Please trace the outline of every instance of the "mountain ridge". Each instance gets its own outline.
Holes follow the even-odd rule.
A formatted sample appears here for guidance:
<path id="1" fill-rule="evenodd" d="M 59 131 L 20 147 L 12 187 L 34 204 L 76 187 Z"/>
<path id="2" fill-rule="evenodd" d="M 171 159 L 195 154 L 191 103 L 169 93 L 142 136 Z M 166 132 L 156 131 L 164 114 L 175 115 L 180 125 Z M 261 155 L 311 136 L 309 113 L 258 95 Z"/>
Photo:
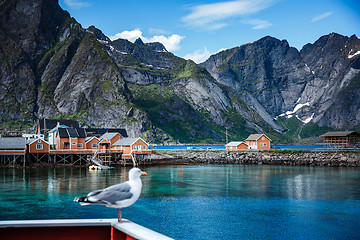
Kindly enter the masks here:
<path id="1" fill-rule="evenodd" d="M 79 120 L 86 127 L 117 127 L 126 128 L 130 136 L 141 136 L 150 141 L 159 143 L 174 142 L 224 142 L 227 131 L 231 140 L 243 139 L 251 133 L 265 132 L 276 142 L 292 142 L 296 139 L 308 138 L 330 129 L 358 129 L 360 124 L 359 98 L 357 94 L 359 89 L 360 59 L 357 53 L 360 49 L 360 41 L 356 36 L 346 37 L 333 33 L 322 37 L 314 43 L 305 45 L 300 51 L 290 46 L 286 40 L 280 40 L 270 36 L 217 53 L 199 65 L 190 60 L 185 60 L 167 51 L 161 43 L 143 43 L 141 39 L 134 44 L 122 38 L 112 41 L 93 25 L 85 29 L 65 11 L 60 8 L 56 0 L 45 1 L 37 0 L 30 3 L 24 0 L 2 1 L 0 16 L 0 39 L 1 45 L 0 60 L 0 124 L 15 120 L 32 121 L 38 118 L 71 118 Z M 20 22 L 28 23 L 21 26 Z"/>

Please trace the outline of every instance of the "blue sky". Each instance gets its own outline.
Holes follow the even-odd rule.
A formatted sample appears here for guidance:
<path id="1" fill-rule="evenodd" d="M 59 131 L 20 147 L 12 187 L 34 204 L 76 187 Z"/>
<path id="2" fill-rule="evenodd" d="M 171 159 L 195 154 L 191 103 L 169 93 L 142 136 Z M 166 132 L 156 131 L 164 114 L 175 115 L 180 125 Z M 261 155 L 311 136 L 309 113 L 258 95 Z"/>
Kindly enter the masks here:
<path id="1" fill-rule="evenodd" d="M 103 31 L 103 33 L 113 39 L 121 37 L 133 41 L 140 36 L 144 42 L 161 41 L 169 51 L 180 57 L 191 59 L 198 63 L 207 59 L 211 54 L 257 40 L 268 35 L 272 36 L 281 40 L 286 39 L 290 45 L 300 50 L 307 43 L 312 43 L 322 36 L 334 32 L 347 36 L 355 34 L 360 38 L 360 3 L 356 0 L 231 0 L 227 1 L 211 0 L 125 0 L 59 0 L 60 6 L 67 11 L 85 28 L 93 25 Z"/>

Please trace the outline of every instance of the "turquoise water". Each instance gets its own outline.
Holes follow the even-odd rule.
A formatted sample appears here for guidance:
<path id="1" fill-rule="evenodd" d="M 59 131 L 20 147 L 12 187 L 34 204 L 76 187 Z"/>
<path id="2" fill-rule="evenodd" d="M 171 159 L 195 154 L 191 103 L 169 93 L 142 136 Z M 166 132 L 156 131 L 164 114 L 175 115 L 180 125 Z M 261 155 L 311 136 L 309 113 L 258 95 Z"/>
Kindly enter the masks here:
<path id="1" fill-rule="evenodd" d="M 143 168 L 149 175 L 143 178 L 143 189 L 142 196 L 133 206 L 123 209 L 123 217 L 159 232 L 177 239 L 351 239 L 360 239 L 360 168 L 295 167 L 235 165 L 207 165 L 205 166 L 172 166 Z M 60 168 L 62 169 L 28 169 L 24 170 L 0 169 L 0 220 L 27 219 L 84 218 L 116 218 L 116 210 L 100 206 L 81 206 L 73 201 L 73 197 L 83 195 L 93 190 L 102 188 L 126 180 L 128 169 L 119 168 L 109 171 L 91 172 L 87 169 Z"/>

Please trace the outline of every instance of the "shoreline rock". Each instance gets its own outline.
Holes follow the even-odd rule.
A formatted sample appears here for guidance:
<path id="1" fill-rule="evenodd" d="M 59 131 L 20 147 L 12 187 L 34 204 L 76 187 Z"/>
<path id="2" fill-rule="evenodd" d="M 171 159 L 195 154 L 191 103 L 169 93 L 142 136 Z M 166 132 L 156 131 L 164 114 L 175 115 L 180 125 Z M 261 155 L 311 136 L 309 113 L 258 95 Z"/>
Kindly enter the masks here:
<path id="1" fill-rule="evenodd" d="M 294 166 L 317 166 L 340 167 L 360 167 L 360 152 L 351 153 L 347 152 L 289 152 L 263 152 L 221 151 L 167 151 L 165 152 L 158 152 L 155 154 L 151 154 L 149 158 L 138 162 L 139 166 L 174 165 L 188 165 L 211 164 L 232 164 L 255 165 L 271 165 Z M 24 166 L 17 164 L 14 166 L 7 166 L 7 168 L 48 168 L 71 167 L 86 167 L 91 164 L 80 165 L 70 164 L 50 164 L 44 162 L 40 163 L 35 163 Z M 132 162 L 126 162 L 126 166 L 131 166 Z M 118 162 L 116 165 L 123 166 L 123 163 Z M 5 168 L 6 166 L 0 166 L 0 168 Z"/>
<path id="2" fill-rule="evenodd" d="M 305 152 L 285 153 L 263 152 L 246 152 L 206 151 L 174 151 L 171 159 L 168 155 L 160 161 L 175 162 L 185 164 L 244 164 L 273 165 L 296 166 L 320 166 L 343 167 L 360 167 L 360 153 L 332 152 Z M 157 159 L 151 159 L 150 164 L 156 164 L 161 158 L 157 157 Z"/>

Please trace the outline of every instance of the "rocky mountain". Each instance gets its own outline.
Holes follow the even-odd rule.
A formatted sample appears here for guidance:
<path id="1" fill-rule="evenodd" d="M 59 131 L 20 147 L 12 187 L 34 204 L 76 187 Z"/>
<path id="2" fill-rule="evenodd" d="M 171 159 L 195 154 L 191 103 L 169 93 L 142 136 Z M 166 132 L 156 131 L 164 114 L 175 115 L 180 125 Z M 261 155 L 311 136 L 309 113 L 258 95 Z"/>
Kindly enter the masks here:
<path id="1" fill-rule="evenodd" d="M 276 130 L 282 130 L 277 128 L 276 124 L 281 126 L 289 131 L 289 121 L 296 124 L 297 135 L 291 136 L 300 138 L 302 129 L 314 131 L 314 124 L 318 127 L 324 127 L 324 130 L 333 129 L 353 129 L 359 127 L 360 119 L 360 99 L 358 95 L 360 84 L 359 80 L 360 74 L 359 59 L 360 39 L 355 36 L 346 37 L 333 33 L 322 37 L 313 44 L 307 44 L 300 51 L 290 46 L 286 40 L 281 41 L 271 37 L 265 37 L 257 41 L 227 50 L 221 52 L 212 56 L 202 64 L 217 81 L 231 88 L 245 101 L 262 116 L 262 118 Z M 305 130 L 305 137 L 309 135 Z"/>
<path id="2" fill-rule="evenodd" d="M 191 61 L 182 59 L 167 51 L 161 43 L 144 43 L 140 38 L 133 43 L 123 39 L 112 41 L 94 26 L 85 29 L 65 11 L 59 7 L 57 0 L 5 0 L 0 2 L 0 125 L 13 121 L 33 121 L 39 118 L 68 118 L 77 119 L 86 127 L 117 127 L 126 128 L 130 136 L 141 136 L 153 142 L 224 142 L 226 130 L 230 140 L 240 140 L 255 132 L 267 132 L 277 142 L 288 142 L 295 138 L 311 137 L 329 129 L 350 129 L 359 128 L 360 122 L 359 97 L 360 41 L 355 35 L 349 38 L 336 34 L 324 36 L 314 43 L 306 45 L 300 52 L 284 41 L 269 37 L 215 54 L 200 66 Z"/>

